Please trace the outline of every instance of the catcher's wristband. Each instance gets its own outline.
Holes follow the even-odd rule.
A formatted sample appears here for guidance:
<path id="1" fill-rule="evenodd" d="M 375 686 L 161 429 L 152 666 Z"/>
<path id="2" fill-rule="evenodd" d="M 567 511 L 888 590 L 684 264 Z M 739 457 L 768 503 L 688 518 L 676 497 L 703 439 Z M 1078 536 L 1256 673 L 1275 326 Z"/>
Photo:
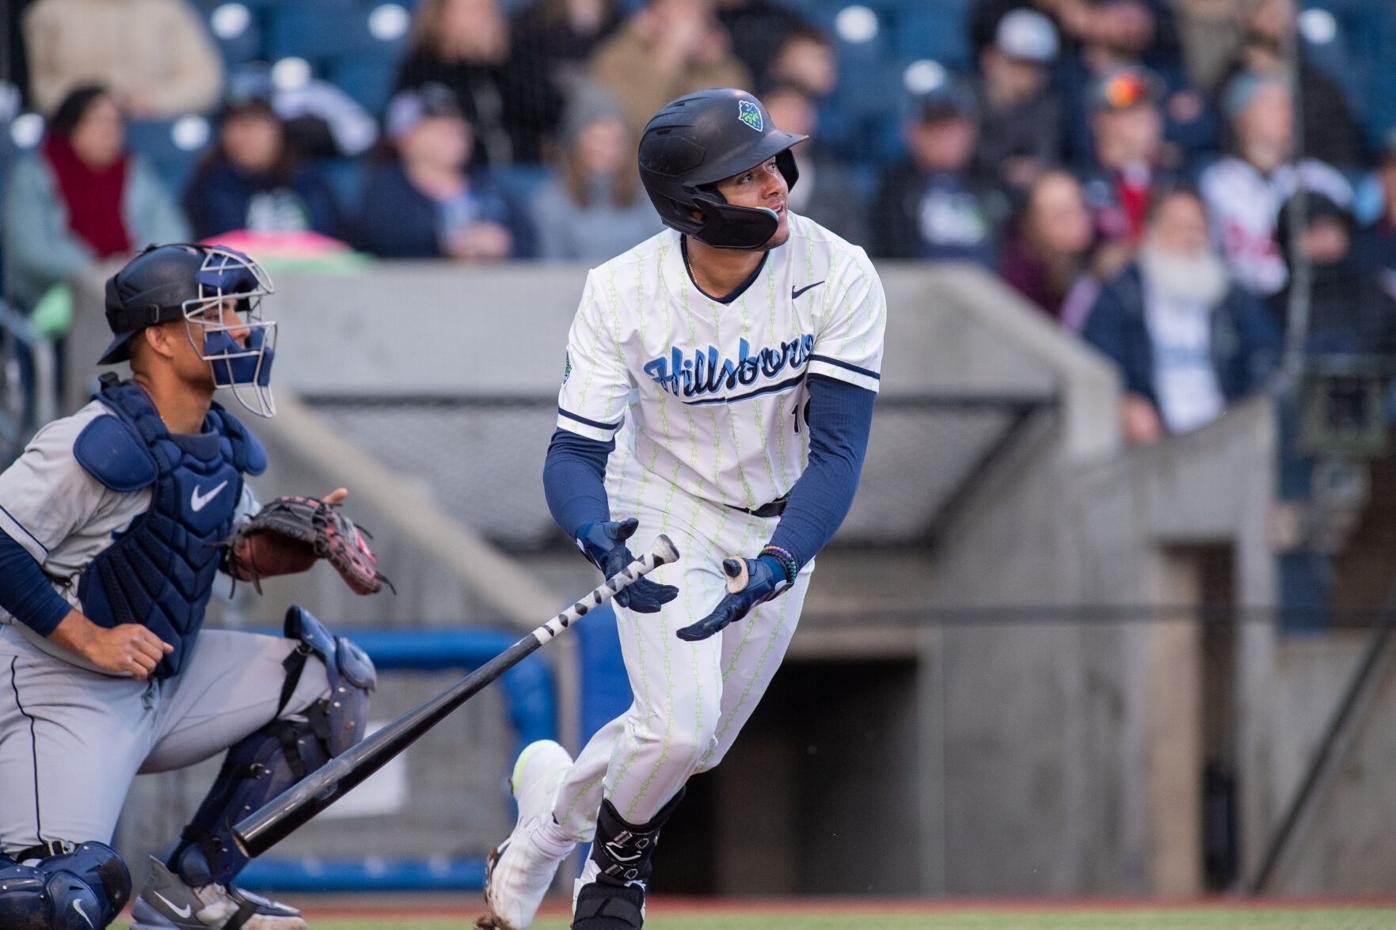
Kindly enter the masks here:
<path id="1" fill-rule="evenodd" d="M 792 553 L 781 547 L 769 545 L 758 552 L 758 557 L 763 555 L 769 556 L 779 564 L 784 572 L 788 583 L 793 585 L 797 578 L 800 566 Z"/>

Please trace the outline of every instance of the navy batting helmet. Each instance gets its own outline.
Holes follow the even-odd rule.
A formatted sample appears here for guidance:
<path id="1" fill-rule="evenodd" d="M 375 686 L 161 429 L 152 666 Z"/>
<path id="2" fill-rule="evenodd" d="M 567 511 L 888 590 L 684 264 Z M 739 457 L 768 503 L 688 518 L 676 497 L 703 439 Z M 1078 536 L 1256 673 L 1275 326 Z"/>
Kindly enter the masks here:
<path id="1" fill-rule="evenodd" d="M 664 224 L 717 248 L 758 249 L 777 231 L 778 219 L 772 210 L 729 205 L 715 187 L 717 182 L 757 166 L 773 157 L 788 186 L 793 187 L 799 175 L 791 148 L 808 137 L 776 130 L 762 102 L 748 92 L 732 88 L 716 88 L 682 96 L 665 105 L 647 124 L 639 143 L 639 169 L 642 182 Z"/>

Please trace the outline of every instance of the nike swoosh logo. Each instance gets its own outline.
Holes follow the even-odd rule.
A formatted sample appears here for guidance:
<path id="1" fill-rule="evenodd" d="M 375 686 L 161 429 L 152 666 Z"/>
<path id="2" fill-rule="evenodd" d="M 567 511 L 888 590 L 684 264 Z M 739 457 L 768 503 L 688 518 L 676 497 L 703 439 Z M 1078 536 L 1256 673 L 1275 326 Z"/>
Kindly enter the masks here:
<path id="1" fill-rule="evenodd" d="M 90 927 L 94 927 L 95 930 L 95 925 L 82 907 L 81 902 L 73 899 L 72 904 L 73 907 Z"/>
<path id="2" fill-rule="evenodd" d="M 792 285 L 792 300 L 796 299 L 807 291 L 824 283 L 825 283 L 825 280 L 821 280 L 797 289 Z"/>
<path id="3" fill-rule="evenodd" d="M 192 913 L 192 906 L 188 905 L 181 907 L 177 906 L 167 898 L 157 891 L 153 891 L 154 896 L 162 902 L 177 916 L 182 919 L 188 919 Z"/>
<path id="4" fill-rule="evenodd" d="M 197 486 L 192 490 L 190 499 L 191 509 L 195 512 L 199 512 L 222 490 L 227 486 L 229 481 L 225 480 L 206 493 L 201 494 Z"/>

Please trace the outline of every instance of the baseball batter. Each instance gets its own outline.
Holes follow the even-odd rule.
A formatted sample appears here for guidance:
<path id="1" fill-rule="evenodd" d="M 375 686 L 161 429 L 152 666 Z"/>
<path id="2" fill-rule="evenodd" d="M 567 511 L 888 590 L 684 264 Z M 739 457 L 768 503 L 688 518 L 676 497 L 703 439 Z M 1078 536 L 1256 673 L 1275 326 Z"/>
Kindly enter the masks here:
<path id="1" fill-rule="evenodd" d="M 231 880 L 247 861 L 231 843 L 230 824 L 359 739 L 375 674 L 367 656 L 298 607 L 290 609 L 284 638 L 200 629 L 218 568 L 245 578 L 303 570 L 315 559 L 260 535 L 221 545 L 257 506 L 244 479 L 267 465 L 263 446 L 233 415 L 212 400 L 216 386 L 228 386 L 246 408 L 266 416 L 273 411 L 269 380 L 276 323 L 261 319 L 260 303 L 271 284 L 250 257 L 222 247 L 171 245 L 147 248 L 107 282 L 106 315 L 115 337 L 100 362 L 131 361 L 132 381 L 106 377 L 96 398 L 76 414 L 45 426 L 0 478 L 0 921 L 7 930 L 88 930 L 107 926 L 131 896 L 130 871 L 108 844 L 133 776 L 183 767 L 230 749 L 211 791 L 181 836 L 150 862 L 151 878 L 133 905 L 134 927 L 293 930 L 306 926 L 296 910 L 237 889 Z"/>
<path id="2" fill-rule="evenodd" d="M 590 272 L 569 337 L 557 426 L 546 459 L 544 482 L 551 513 L 589 559 L 609 576 L 661 532 L 671 537 L 684 556 L 618 596 L 618 632 L 635 701 L 626 713 L 596 733 L 574 762 L 556 742 L 533 743 L 519 756 L 511 782 L 520 809 L 515 830 L 490 858 L 483 925 L 520 930 L 530 924 L 559 863 L 580 841 L 595 840 L 574 892 L 574 929 L 627 930 L 643 926 L 644 891 L 660 829 L 679 803 L 689 776 L 718 765 L 765 691 L 794 633 L 817 554 L 844 519 L 856 490 L 880 377 L 886 309 L 881 282 L 863 250 L 785 208 L 798 174 L 791 147 L 805 138 L 776 130 L 759 100 L 738 89 L 714 89 L 674 99 L 649 122 L 638 148 L 641 178 L 668 230 Z"/>

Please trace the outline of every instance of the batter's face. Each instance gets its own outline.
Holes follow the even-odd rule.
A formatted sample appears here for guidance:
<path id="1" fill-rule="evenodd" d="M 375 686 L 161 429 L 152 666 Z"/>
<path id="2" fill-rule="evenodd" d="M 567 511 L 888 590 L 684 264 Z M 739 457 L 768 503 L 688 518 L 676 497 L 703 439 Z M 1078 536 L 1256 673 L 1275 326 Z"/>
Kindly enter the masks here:
<path id="1" fill-rule="evenodd" d="M 777 230 L 762 248 L 768 249 L 783 245 L 789 238 L 788 218 L 787 211 L 788 186 L 782 173 L 776 165 L 776 158 L 772 157 L 762 164 L 718 182 L 715 187 L 730 205 L 754 208 L 765 208 L 775 211 L 778 221 Z"/>

